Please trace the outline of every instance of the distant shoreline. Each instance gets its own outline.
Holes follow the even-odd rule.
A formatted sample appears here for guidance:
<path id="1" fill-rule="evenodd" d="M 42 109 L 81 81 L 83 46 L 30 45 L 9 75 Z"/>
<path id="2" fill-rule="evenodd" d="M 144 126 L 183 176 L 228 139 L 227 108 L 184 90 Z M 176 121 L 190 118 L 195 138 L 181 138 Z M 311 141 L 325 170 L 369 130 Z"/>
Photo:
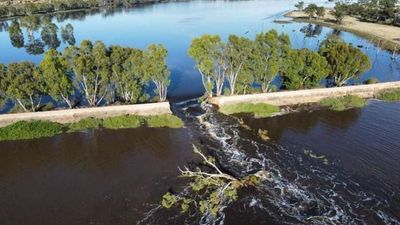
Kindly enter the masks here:
<path id="1" fill-rule="evenodd" d="M 312 23 L 321 25 L 353 33 L 369 40 L 379 47 L 393 52 L 400 53 L 400 27 L 375 23 L 363 22 L 353 17 L 345 16 L 342 24 L 336 24 L 334 21 L 334 17 L 331 15 L 330 10 L 327 10 L 326 16 L 322 19 L 316 19 L 316 18 L 309 20 L 308 15 L 301 11 L 291 11 L 283 15 L 286 17 L 292 18 L 293 21 Z"/>

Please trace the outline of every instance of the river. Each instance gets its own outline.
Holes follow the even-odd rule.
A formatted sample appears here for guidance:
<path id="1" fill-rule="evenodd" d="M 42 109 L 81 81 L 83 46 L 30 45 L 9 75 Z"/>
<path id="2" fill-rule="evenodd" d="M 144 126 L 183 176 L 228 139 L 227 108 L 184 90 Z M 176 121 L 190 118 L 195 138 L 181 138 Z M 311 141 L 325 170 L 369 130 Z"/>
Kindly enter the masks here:
<path id="1" fill-rule="evenodd" d="M 301 23 L 279 24 L 273 22 L 297 1 L 278 1 L 274 0 L 252 1 L 198 1 L 165 3 L 124 10 L 63 14 L 53 19 L 59 27 L 69 23 L 73 24 L 76 43 L 84 39 L 102 40 L 107 44 L 117 44 L 142 48 L 151 43 L 163 43 L 169 50 L 168 64 L 172 72 L 172 84 L 169 91 L 174 113 L 185 121 L 185 129 L 143 128 L 113 131 L 105 129 L 32 140 L 0 142 L 0 225 L 95 224 L 113 225 L 128 224 L 210 224 L 240 225 L 245 224 L 369 224 L 400 224 L 400 134 L 400 104 L 371 100 L 365 108 L 336 112 L 315 108 L 305 108 L 296 112 L 265 119 L 256 119 L 243 115 L 232 117 L 222 115 L 209 105 L 200 105 L 195 98 L 202 94 L 200 78 L 187 54 L 191 39 L 205 33 L 221 34 L 225 39 L 231 33 L 253 37 L 257 32 L 273 28 L 290 35 L 294 48 L 308 47 L 315 50 L 320 42 L 334 31 L 329 28 Z M 244 189 L 239 193 L 240 199 L 227 207 L 219 220 L 210 220 L 198 212 L 190 216 L 171 210 L 161 209 L 159 205 L 161 197 L 166 191 L 179 192 L 188 182 L 178 177 L 177 167 L 199 160 L 192 153 L 192 144 L 217 158 L 223 169 L 233 174 L 243 175 L 262 169 L 270 171 L 273 179 L 269 182 L 263 182 L 258 189 Z M 364 74 L 357 83 L 373 75 L 382 81 L 400 80 L 400 63 L 389 59 L 391 54 L 374 46 L 364 39 L 346 32 L 339 32 L 343 39 L 361 47 L 370 57 L 373 63 L 372 69 Z M 40 61 L 41 55 L 28 54 L 25 48 L 16 48 L 11 45 L 7 31 L 0 32 L 0 61 L 4 63 L 23 60 Z M 257 134 L 258 129 L 268 130 L 269 141 L 262 140 Z M 325 156 L 327 162 L 311 157 L 309 151 L 318 156 Z M 68 44 L 62 43 L 60 50 Z M 38 29 L 34 34 L 40 36 Z"/>

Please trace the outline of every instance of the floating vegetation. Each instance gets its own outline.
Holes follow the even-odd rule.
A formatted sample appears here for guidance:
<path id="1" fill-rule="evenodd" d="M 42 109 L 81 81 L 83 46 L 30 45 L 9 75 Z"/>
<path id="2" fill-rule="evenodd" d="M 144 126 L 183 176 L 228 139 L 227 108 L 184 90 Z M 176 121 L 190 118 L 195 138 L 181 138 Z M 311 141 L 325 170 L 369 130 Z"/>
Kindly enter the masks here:
<path id="1" fill-rule="evenodd" d="M 315 154 L 312 150 L 304 150 L 304 154 L 310 157 L 311 158 L 316 159 L 322 161 L 322 162 L 324 165 L 328 165 L 329 163 L 329 162 L 325 155 L 319 155 Z"/>
<path id="2" fill-rule="evenodd" d="M 395 89 L 397 90 L 385 91 L 383 92 L 378 94 L 376 97 L 377 97 L 377 99 L 385 101 L 392 101 L 390 102 L 396 101 L 400 101 L 400 89 Z"/>
<path id="3" fill-rule="evenodd" d="M 257 118 L 261 118 L 268 117 L 280 111 L 280 107 L 272 105 L 263 103 L 251 104 L 253 103 L 239 103 L 241 104 L 236 104 L 221 106 L 219 110 L 221 112 L 228 115 L 236 114 L 241 113 L 248 113 L 253 115 Z"/>
<path id="4" fill-rule="evenodd" d="M 320 105 L 325 106 L 332 110 L 337 111 L 343 111 L 352 108 L 361 108 L 365 106 L 367 102 L 366 100 L 360 97 L 352 95 L 348 95 L 346 96 L 334 98 L 326 98 L 320 101 Z"/>

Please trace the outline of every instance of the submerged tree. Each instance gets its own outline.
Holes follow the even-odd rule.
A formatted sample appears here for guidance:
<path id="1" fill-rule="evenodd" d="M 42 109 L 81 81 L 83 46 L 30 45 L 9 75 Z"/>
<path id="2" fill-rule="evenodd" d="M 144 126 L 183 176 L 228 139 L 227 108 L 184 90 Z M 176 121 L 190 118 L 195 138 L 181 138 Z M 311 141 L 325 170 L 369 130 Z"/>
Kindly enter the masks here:
<path id="1" fill-rule="evenodd" d="M 160 101 L 166 101 L 168 88 L 170 81 L 169 77 L 170 73 L 166 64 L 166 58 L 168 54 L 168 50 L 161 45 L 150 45 L 145 53 L 144 51 L 143 68 L 144 74 L 147 80 L 149 80 L 155 84 L 156 88 L 156 93 L 158 96 Z"/>
<path id="2" fill-rule="evenodd" d="M 307 49 L 303 49 L 299 50 L 292 50 L 289 54 L 285 61 L 282 71 L 283 85 L 286 89 L 295 90 L 299 89 L 308 88 L 318 87 L 323 79 L 327 77 L 329 73 L 329 67 L 326 59 L 318 54 Z"/>
<path id="3" fill-rule="evenodd" d="M 34 64 L 29 62 L 21 62 L 19 63 L 12 63 L 8 65 L 6 73 L 4 77 L 0 82 L 2 83 L 1 87 L 5 88 L 4 93 L 5 97 L 11 99 L 17 104 L 25 111 L 36 111 L 40 107 L 43 90 L 43 86 L 40 81 L 35 75 L 36 68 Z"/>
<path id="4" fill-rule="evenodd" d="M 67 104 L 69 108 L 73 108 L 72 98 L 75 89 L 73 83 L 71 75 L 68 68 L 68 64 L 66 60 L 60 53 L 53 49 L 51 49 L 45 53 L 43 60 L 39 64 L 38 76 L 41 81 L 45 84 L 44 86 L 46 93 L 50 95 L 53 99 L 58 100 L 62 100 Z"/>
<path id="5" fill-rule="evenodd" d="M 118 46 L 112 46 L 110 49 L 111 53 L 110 57 L 112 66 L 112 81 L 115 91 L 114 95 L 120 100 L 126 103 L 136 103 L 140 101 L 144 101 L 147 97 L 147 96 L 143 94 L 144 86 L 146 82 L 144 75 L 144 71 L 142 66 L 143 62 L 143 52 L 137 49 L 125 48 Z"/>
<path id="6" fill-rule="evenodd" d="M 350 79 L 354 79 L 364 72 L 370 69 L 371 65 L 370 58 L 359 49 L 351 45 L 346 43 L 340 39 L 328 39 L 321 44 L 319 52 L 323 57 L 325 57 L 329 65 L 330 71 L 330 75 L 329 77 L 332 85 L 338 86 L 342 86 L 346 84 Z"/>
<path id="7" fill-rule="evenodd" d="M 13 20 L 15 21 L 12 21 L 10 26 L 9 29 L 9 34 L 11 42 L 12 45 L 17 48 L 22 48 L 24 45 L 24 38 L 23 33 L 18 22 L 19 21 Z"/>
<path id="8" fill-rule="evenodd" d="M 179 195 L 175 195 L 168 192 L 164 195 L 161 203 L 164 208 L 170 208 L 176 206 L 180 207 L 182 212 L 190 214 L 193 212 L 199 212 L 205 216 L 216 219 L 223 211 L 226 205 L 238 199 L 238 190 L 245 187 L 254 186 L 258 185 L 262 181 L 269 180 L 271 175 L 266 171 L 258 171 L 257 173 L 244 177 L 238 178 L 224 172 L 217 166 L 216 159 L 212 157 L 207 157 L 194 146 L 194 152 L 202 158 L 203 162 L 203 167 L 197 167 L 192 170 L 186 166 L 184 169 L 179 169 L 181 173 L 182 177 L 190 178 L 191 182 L 187 191 Z"/>
<path id="9" fill-rule="evenodd" d="M 200 73 L 202 78 L 202 82 L 205 89 L 208 97 L 212 97 L 214 87 L 216 90 L 216 95 L 220 96 L 222 93 L 227 68 L 226 61 L 224 57 L 225 46 L 218 35 L 204 35 L 200 37 L 193 39 L 191 45 L 189 49 L 189 54 L 196 62 L 196 67 Z"/>

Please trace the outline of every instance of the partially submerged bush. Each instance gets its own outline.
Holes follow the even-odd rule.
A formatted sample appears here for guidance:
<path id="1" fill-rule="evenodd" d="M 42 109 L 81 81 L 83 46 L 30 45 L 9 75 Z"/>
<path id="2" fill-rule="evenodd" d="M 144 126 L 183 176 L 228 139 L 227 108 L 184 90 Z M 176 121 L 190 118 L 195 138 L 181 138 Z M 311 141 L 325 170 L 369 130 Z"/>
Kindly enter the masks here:
<path id="1" fill-rule="evenodd" d="M 263 103 L 254 104 L 250 103 L 238 103 L 240 104 L 236 104 L 228 105 L 220 107 L 219 111 L 223 113 L 228 115 L 242 113 L 248 113 L 252 114 L 257 118 L 261 118 L 270 116 L 275 113 L 279 112 L 280 110 L 278 106 L 271 105 Z"/>
<path id="2" fill-rule="evenodd" d="M 379 100 L 390 101 L 400 101 L 400 89 L 395 89 L 397 90 L 385 91 L 383 92 L 378 94 L 377 97 Z"/>
<path id="3" fill-rule="evenodd" d="M 158 128 L 159 127 L 179 128 L 181 128 L 184 126 L 183 121 L 179 118 L 173 115 L 166 114 L 166 115 L 151 116 L 146 118 L 147 125 L 150 127 Z"/>
<path id="4" fill-rule="evenodd" d="M 68 126 L 68 130 L 69 132 L 73 132 L 82 131 L 90 129 L 97 129 L 101 127 L 102 125 L 102 119 L 92 118 L 86 118 L 74 123 L 69 124 Z"/>
<path id="5" fill-rule="evenodd" d="M 60 124 L 52 122 L 46 121 L 21 121 L 0 129 L 0 141 L 9 140 L 16 140 L 31 139 L 43 137 L 50 137 L 62 133 L 64 126 Z"/>
<path id="6" fill-rule="evenodd" d="M 379 80 L 377 78 L 373 77 L 372 77 L 370 78 L 369 78 L 362 83 L 367 84 L 374 84 L 379 83 Z"/>
<path id="7" fill-rule="evenodd" d="M 140 116 L 132 115 L 127 115 L 123 116 L 113 117 L 103 119 L 103 128 L 114 129 L 132 128 L 136 128 L 142 126 L 144 122 L 144 118 Z"/>
<path id="8" fill-rule="evenodd" d="M 320 101 L 320 105 L 325 106 L 332 110 L 337 111 L 341 111 L 346 110 L 352 108 L 361 108 L 365 106 L 367 101 L 364 99 L 360 97 L 351 95 L 335 98 L 326 98 Z"/>

